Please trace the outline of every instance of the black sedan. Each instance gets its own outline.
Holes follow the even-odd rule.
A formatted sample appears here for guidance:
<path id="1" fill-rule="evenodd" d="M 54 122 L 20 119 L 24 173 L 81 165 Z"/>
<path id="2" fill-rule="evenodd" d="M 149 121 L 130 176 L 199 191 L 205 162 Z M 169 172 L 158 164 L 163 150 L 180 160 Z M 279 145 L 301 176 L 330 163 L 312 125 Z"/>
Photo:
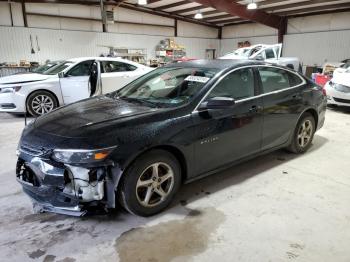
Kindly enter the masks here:
<path id="1" fill-rule="evenodd" d="M 84 100 L 61 108 L 38 118 L 24 129 L 18 148 L 17 179 L 38 210 L 75 215 L 83 215 L 89 210 L 101 207 L 107 210 L 120 204 L 131 213 L 142 216 L 148 216 L 158 213 L 167 207 L 181 185 L 216 172 L 244 160 L 281 148 L 286 148 L 295 153 L 302 153 L 310 148 L 315 131 L 322 127 L 325 119 L 326 99 L 322 89 L 300 74 L 287 68 L 262 62 L 229 60 L 211 61 L 200 60 L 169 65 L 155 70 L 139 78 L 118 91 Z"/>

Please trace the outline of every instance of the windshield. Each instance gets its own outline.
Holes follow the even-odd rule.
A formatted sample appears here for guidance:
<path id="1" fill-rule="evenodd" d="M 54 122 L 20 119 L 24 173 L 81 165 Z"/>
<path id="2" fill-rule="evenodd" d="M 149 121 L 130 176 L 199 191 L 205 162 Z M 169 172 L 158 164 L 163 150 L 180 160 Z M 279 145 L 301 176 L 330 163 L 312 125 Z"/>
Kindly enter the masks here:
<path id="1" fill-rule="evenodd" d="M 350 69 L 350 61 L 347 61 L 346 63 L 341 66 L 341 68 L 348 69 Z"/>
<path id="2" fill-rule="evenodd" d="M 66 62 L 62 62 L 62 63 L 55 66 L 44 72 L 43 73 L 43 74 L 48 75 L 53 75 L 57 74 L 70 66 L 74 64 L 74 62 L 68 61 L 64 61 Z"/>
<path id="3" fill-rule="evenodd" d="M 204 86 L 206 83 L 218 73 L 219 69 L 193 68 L 159 68 L 143 76 L 116 92 L 109 94 L 113 97 L 136 102 L 152 104 L 158 107 L 174 107 L 188 103 Z"/>
<path id="4" fill-rule="evenodd" d="M 238 49 L 233 53 L 234 55 L 247 57 L 249 56 L 249 52 L 250 48 L 242 48 Z"/>
<path id="5" fill-rule="evenodd" d="M 55 66 L 59 63 L 57 62 L 51 62 L 47 63 L 36 68 L 32 70 L 32 72 L 37 73 L 42 73 Z"/>

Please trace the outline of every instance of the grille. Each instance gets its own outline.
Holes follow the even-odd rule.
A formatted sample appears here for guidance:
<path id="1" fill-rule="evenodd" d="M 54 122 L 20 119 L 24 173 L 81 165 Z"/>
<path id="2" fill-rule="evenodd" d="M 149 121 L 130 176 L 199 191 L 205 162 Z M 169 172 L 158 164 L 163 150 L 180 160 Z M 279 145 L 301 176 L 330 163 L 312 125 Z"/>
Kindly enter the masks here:
<path id="1" fill-rule="evenodd" d="M 350 100 L 337 98 L 333 97 L 333 99 L 337 102 L 341 103 L 345 103 L 350 104 Z"/>

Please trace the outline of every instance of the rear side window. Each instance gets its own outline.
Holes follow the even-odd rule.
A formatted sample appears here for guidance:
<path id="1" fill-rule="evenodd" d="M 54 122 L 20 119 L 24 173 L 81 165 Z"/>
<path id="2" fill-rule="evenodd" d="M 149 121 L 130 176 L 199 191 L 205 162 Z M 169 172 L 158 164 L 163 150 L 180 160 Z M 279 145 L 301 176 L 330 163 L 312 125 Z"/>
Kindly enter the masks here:
<path id="1" fill-rule="evenodd" d="M 116 61 L 102 61 L 103 72 L 105 73 L 120 72 L 133 71 L 137 69 L 137 67 L 130 64 L 125 63 Z"/>
<path id="2" fill-rule="evenodd" d="M 268 93 L 285 89 L 286 88 L 297 86 L 303 82 L 301 78 L 294 74 L 288 71 L 282 69 L 270 67 L 260 67 L 258 69 L 264 93 Z"/>
<path id="3" fill-rule="evenodd" d="M 210 93 L 207 98 L 208 99 L 216 97 L 229 97 L 238 100 L 248 98 L 254 96 L 254 76 L 252 68 L 244 68 L 246 69 L 241 69 L 233 72 L 228 75 L 218 83 Z"/>
<path id="4" fill-rule="evenodd" d="M 289 82 L 291 87 L 299 85 L 303 83 L 303 80 L 298 76 L 297 75 L 290 72 L 288 72 Z"/>
<path id="5" fill-rule="evenodd" d="M 275 54 L 272 48 L 268 48 L 270 49 L 266 49 L 265 52 L 266 59 L 271 59 L 275 58 Z"/>

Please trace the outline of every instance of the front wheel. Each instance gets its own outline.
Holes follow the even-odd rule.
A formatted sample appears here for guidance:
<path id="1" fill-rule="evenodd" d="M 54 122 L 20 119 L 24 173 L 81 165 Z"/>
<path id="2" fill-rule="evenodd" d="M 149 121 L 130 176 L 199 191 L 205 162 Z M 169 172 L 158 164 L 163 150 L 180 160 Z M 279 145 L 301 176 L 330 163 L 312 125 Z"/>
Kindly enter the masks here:
<path id="1" fill-rule="evenodd" d="M 297 153 L 303 153 L 305 152 L 311 147 L 316 127 L 314 118 L 311 114 L 307 113 L 305 113 L 301 118 L 298 123 L 295 129 L 292 140 L 291 144 L 288 148 L 290 152 Z"/>
<path id="2" fill-rule="evenodd" d="M 41 91 L 36 91 L 29 95 L 28 99 L 26 104 L 27 110 L 32 116 L 36 117 L 50 112 L 58 106 L 58 104 L 56 98 L 52 93 L 45 91 L 39 90 Z"/>
<path id="3" fill-rule="evenodd" d="M 119 190 L 119 199 L 122 206 L 131 213 L 142 216 L 150 216 L 158 213 L 165 209 L 170 204 L 176 193 L 181 183 L 181 169 L 178 161 L 171 153 L 161 150 L 155 150 L 147 153 L 136 160 L 127 170 L 123 176 Z"/>

